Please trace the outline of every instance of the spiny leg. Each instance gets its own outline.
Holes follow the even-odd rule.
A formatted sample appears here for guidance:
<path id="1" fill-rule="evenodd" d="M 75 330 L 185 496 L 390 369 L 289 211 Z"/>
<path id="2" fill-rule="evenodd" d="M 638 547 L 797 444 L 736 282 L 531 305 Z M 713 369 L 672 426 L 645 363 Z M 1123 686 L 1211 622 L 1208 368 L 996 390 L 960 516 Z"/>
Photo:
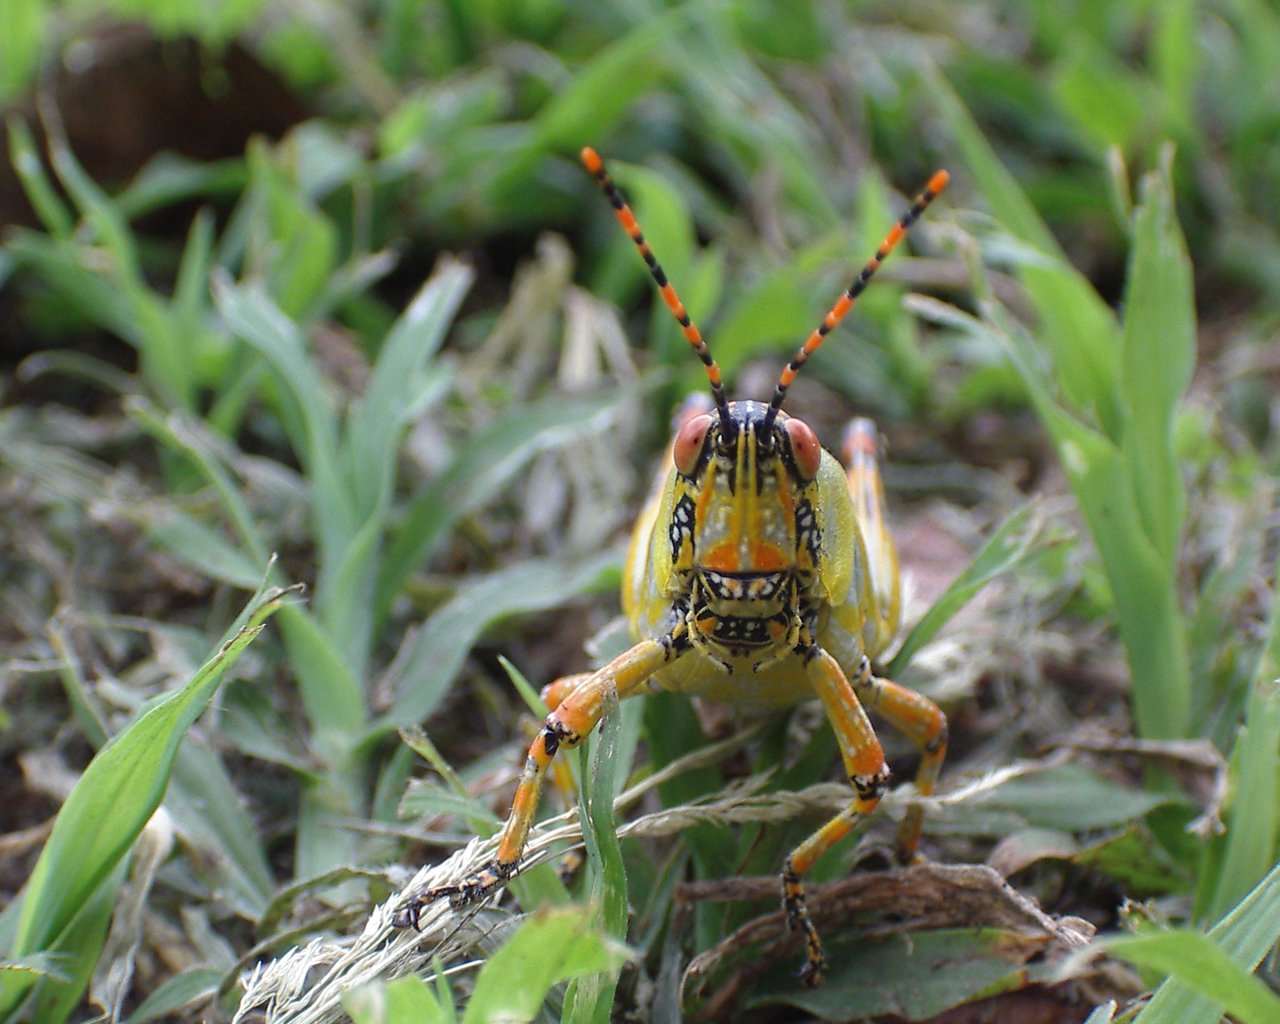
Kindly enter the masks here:
<path id="1" fill-rule="evenodd" d="M 590 679 L 595 673 L 585 672 L 562 676 L 545 686 L 540 692 L 540 696 L 549 711 L 555 711 L 566 698 Z"/>
<path id="2" fill-rule="evenodd" d="M 821 855 L 851 832 L 859 822 L 874 811 L 887 785 L 889 772 L 880 743 L 852 687 L 835 659 L 826 651 L 815 645 L 799 651 L 808 679 L 822 702 L 840 747 L 845 768 L 856 794 L 850 805 L 831 819 L 796 848 L 787 859 L 783 868 L 783 903 L 789 929 L 801 931 L 805 939 L 807 962 L 800 975 L 805 984 L 813 988 L 822 983 L 826 963 L 819 935 L 806 909 L 802 879 Z"/>
<path id="3" fill-rule="evenodd" d="M 652 675 L 688 649 L 683 633 L 640 642 L 583 681 L 561 698 L 530 747 L 511 810 L 500 837 L 496 856 L 477 872 L 457 883 L 436 887 L 410 897 L 397 915 L 397 922 L 417 928 L 422 909 L 433 901 L 447 897 L 455 909 L 487 898 L 515 874 L 535 813 L 543 781 L 557 749 L 577 746 L 601 719 L 610 689 L 615 689 L 619 700 L 635 695 Z"/>
<path id="4" fill-rule="evenodd" d="M 540 695 L 549 713 L 556 710 L 571 693 L 589 680 L 593 674 L 588 672 L 568 675 L 558 678 L 543 688 Z M 568 762 L 563 759 L 554 759 L 550 768 L 551 784 L 566 812 L 576 806 L 576 785 Z M 580 846 L 566 852 L 561 858 L 557 868 L 561 881 L 567 885 L 577 873 L 584 861 L 584 854 Z"/>
<path id="5" fill-rule="evenodd" d="M 925 797 L 932 794 L 946 754 L 948 735 L 947 717 L 936 703 L 923 695 L 891 680 L 873 675 L 869 661 L 865 657 L 855 673 L 854 690 L 865 706 L 875 711 L 906 736 L 920 751 L 921 759 L 915 780 L 916 791 Z M 908 808 L 900 826 L 895 847 L 896 856 L 901 863 L 909 863 L 915 858 L 923 821 L 923 808 L 917 803 Z"/>

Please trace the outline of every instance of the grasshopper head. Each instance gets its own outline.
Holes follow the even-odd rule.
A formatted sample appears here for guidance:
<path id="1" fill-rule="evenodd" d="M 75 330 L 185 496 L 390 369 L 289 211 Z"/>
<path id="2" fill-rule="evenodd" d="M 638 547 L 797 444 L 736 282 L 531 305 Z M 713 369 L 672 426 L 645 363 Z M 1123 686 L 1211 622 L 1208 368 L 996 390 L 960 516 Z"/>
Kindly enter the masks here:
<path id="1" fill-rule="evenodd" d="M 797 565 L 797 543 L 807 543 L 804 529 L 797 529 L 798 513 L 807 501 L 807 491 L 817 475 L 822 453 L 813 431 L 803 422 L 784 413 L 771 417 L 767 404 L 751 401 L 730 402 L 727 421 L 716 410 L 690 415 L 679 429 L 673 445 L 673 459 L 691 502 L 676 506 L 674 530 L 688 529 L 692 533 L 695 570 L 738 577 L 789 571 Z M 678 522 L 680 515 L 689 516 L 691 523 Z"/>

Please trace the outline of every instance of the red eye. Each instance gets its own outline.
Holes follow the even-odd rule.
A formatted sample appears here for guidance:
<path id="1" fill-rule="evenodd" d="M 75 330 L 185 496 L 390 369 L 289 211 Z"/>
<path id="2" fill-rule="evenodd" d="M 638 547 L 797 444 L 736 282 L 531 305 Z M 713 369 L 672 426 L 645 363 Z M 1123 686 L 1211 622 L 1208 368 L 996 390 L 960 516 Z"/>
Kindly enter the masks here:
<path id="1" fill-rule="evenodd" d="M 696 469 L 702 453 L 706 436 L 714 421 L 713 417 L 707 413 L 691 417 L 679 430 L 673 444 L 673 460 L 678 471 L 686 476 L 691 476 Z"/>
<path id="2" fill-rule="evenodd" d="M 807 424 L 795 418 L 790 418 L 782 424 L 788 436 L 793 460 L 800 478 L 806 481 L 811 480 L 818 474 L 822 451 L 815 434 Z"/>

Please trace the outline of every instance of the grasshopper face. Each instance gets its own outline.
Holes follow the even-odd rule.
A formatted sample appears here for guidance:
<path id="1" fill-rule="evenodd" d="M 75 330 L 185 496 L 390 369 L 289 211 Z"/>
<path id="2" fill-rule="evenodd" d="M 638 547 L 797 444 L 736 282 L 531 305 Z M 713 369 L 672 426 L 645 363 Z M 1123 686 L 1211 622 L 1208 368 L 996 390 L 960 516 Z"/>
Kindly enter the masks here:
<path id="1" fill-rule="evenodd" d="M 729 403 L 727 422 L 713 411 L 692 417 L 679 430 L 673 446 L 677 493 L 668 527 L 674 567 L 689 589 L 692 642 L 724 664 L 716 649 L 732 657 L 756 657 L 776 647 L 781 654 L 793 647 L 803 624 L 800 608 L 815 575 L 821 543 L 813 511 L 821 452 L 812 430 L 799 419 L 769 413 L 769 405 L 752 401 Z"/>

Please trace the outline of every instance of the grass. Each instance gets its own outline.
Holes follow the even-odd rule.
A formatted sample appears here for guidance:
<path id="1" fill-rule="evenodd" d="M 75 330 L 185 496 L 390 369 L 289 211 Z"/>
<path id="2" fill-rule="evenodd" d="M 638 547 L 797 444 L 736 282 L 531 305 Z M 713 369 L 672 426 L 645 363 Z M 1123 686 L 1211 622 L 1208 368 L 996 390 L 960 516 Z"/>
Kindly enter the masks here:
<path id="1" fill-rule="evenodd" d="M 39 226 L 9 228 L 0 249 L 0 291 L 36 344 L 0 421 L 10 575 L 0 702 L 5 758 L 49 757 L 69 784 L 52 797 L 26 775 L 6 830 L 54 818 L 41 854 L 5 870 L 7 889 L 26 888 L 0 916 L 0 1018 L 63 1021 L 95 1005 L 133 1021 L 234 1010 L 243 971 L 263 962 L 245 1004 L 296 982 L 295 965 L 321 947 L 345 966 L 299 997 L 356 1019 L 483 1019 L 515 991 L 530 995 L 520 1019 L 606 1020 L 611 1006 L 664 1016 L 781 1005 L 823 1020 L 911 1001 L 915 1020 L 1009 989 L 1059 999 L 1043 960 L 1064 934 L 1018 931 L 986 900 L 961 972 L 928 968 L 930 943 L 963 941 L 916 907 L 913 944 L 878 943 L 871 899 L 823 927 L 834 952 L 828 1000 L 803 1001 L 750 880 L 771 875 L 833 797 L 834 739 L 805 712 L 727 729 L 672 694 L 621 705 L 577 764 L 588 858 L 570 896 L 547 864 L 514 884 L 526 921 L 489 911 L 454 935 L 442 916 L 417 938 L 387 922 L 411 864 L 449 872 L 441 851 L 492 823 L 519 753 L 523 704 L 494 658 L 501 652 L 539 683 L 588 666 L 582 645 L 610 618 L 626 519 L 638 509 L 673 406 L 702 373 L 573 155 L 586 142 L 603 152 L 739 394 L 757 396 L 894 216 L 904 192 L 945 164 L 956 183 L 797 385 L 795 405 L 829 441 L 853 409 L 875 415 L 892 442 L 889 478 L 896 518 L 913 520 L 910 566 L 956 522 L 967 543 L 891 661 L 892 674 L 946 703 L 954 749 L 925 830 L 935 860 L 999 863 L 1050 911 L 1137 932 L 1099 944 L 1164 984 L 1138 1019 L 1265 1019 L 1273 1006 L 1280 751 L 1273 517 L 1276 457 L 1268 300 L 1280 286 L 1273 90 L 1280 17 L 1255 1 L 1038 7 L 986 3 L 966 16 L 924 5 L 794 4 L 784 25 L 764 2 L 463 4 L 392 0 L 368 7 L 130 5 L 161 34 L 246 42 L 320 115 L 223 162 L 158 156 L 127 182 L 95 181 L 48 99 L 8 124 L 9 154 Z M 22 1 L 0 45 L 0 95 L 17 95 L 99 7 Z M 256 605 L 260 637 L 226 628 L 264 586 L 308 582 L 306 599 Z M 389 981 L 433 964 L 486 950 L 475 978 Z M 834 907 L 857 853 L 846 843 L 814 871 Z M 419 781 L 413 750 L 424 750 L 448 787 Z M 681 975 L 699 953 L 711 958 L 699 991 Z M 86 400 L 22 401 L 42 385 Z M 605 658 L 623 641 L 606 628 L 590 655 Z M 430 739 L 399 743 L 398 730 L 421 723 Z M 899 980 L 873 994 L 864 974 Z M 1089 1020 L 1134 1018 L 1104 1005 Z"/>

